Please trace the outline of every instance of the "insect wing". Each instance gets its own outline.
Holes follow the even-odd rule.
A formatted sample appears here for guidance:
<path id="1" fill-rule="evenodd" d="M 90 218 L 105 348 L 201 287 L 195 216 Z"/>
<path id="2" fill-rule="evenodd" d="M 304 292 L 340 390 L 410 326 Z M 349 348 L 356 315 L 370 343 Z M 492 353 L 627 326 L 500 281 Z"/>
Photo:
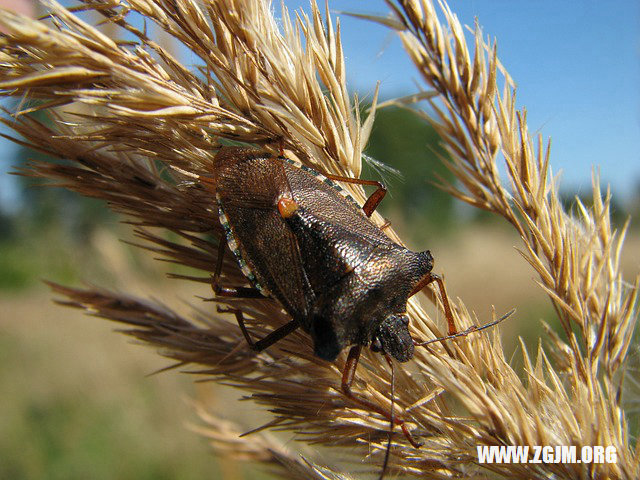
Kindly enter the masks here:
<path id="1" fill-rule="evenodd" d="M 345 230 L 366 238 L 374 243 L 391 243 L 390 239 L 365 216 L 361 208 L 349 194 L 336 182 L 327 178 L 310 168 L 288 161 L 285 168 L 289 184 L 297 202 L 321 221 L 333 224 Z"/>
<path id="2" fill-rule="evenodd" d="M 309 305 L 313 299 L 313 294 L 301 263 L 300 252 L 295 238 L 277 209 L 278 198 L 292 194 L 281 162 L 252 150 L 227 148 L 220 151 L 215 160 L 214 173 L 217 197 L 220 209 L 227 222 L 227 240 L 245 273 L 265 294 L 275 297 L 294 318 L 303 318 L 308 315 Z"/>

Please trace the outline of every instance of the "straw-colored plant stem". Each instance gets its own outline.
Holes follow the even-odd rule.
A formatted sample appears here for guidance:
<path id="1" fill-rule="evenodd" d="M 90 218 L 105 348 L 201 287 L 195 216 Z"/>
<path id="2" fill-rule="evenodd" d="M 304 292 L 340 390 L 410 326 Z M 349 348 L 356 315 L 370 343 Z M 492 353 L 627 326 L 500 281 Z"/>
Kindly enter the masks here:
<path id="1" fill-rule="evenodd" d="M 37 163 L 23 173 L 47 178 L 86 195 L 108 200 L 110 207 L 131 217 L 146 246 L 172 260 L 204 272 L 195 281 L 210 282 L 221 231 L 212 194 L 168 167 L 176 167 L 200 175 L 208 172 L 221 141 L 241 141 L 274 151 L 283 145 L 288 154 L 324 172 L 356 176 L 374 115 L 361 124 L 357 107 L 348 97 L 338 24 L 324 23 L 314 3 L 311 17 L 299 16 L 293 22 L 284 10 L 280 30 L 267 3 L 257 0 L 217 2 L 135 0 L 99 3 L 87 0 L 81 5 L 130 32 L 137 41 L 117 42 L 52 1 L 50 21 L 35 21 L 2 11 L 0 23 L 9 34 L 0 40 L 0 94 L 25 100 L 3 121 L 21 135 L 27 145 L 71 161 L 67 164 Z M 637 285 L 624 284 L 617 265 L 623 235 L 611 230 L 607 199 L 603 201 L 595 181 L 593 208 L 572 219 L 561 208 L 548 167 L 548 151 L 529 137 L 524 113 L 516 111 L 508 77 L 502 95 L 498 93 L 499 60 L 476 29 L 474 55 L 469 52 L 461 26 L 445 5 L 443 26 L 429 0 L 390 3 L 396 18 L 383 20 L 400 31 L 405 47 L 429 87 L 435 114 L 422 113 L 437 127 L 450 154 L 449 165 L 460 183 L 447 188 L 465 201 L 504 216 L 522 236 L 524 257 L 539 275 L 539 284 L 551 296 L 568 339 L 566 343 L 548 328 L 548 351 L 540 347 L 533 362 L 525 351 L 524 382 L 505 360 L 498 335 L 481 334 L 416 351 L 415 362 L 396 371 L 396 407 L 425 446 L 415 450 L 402 435 L 395 434 L 390 467 L 409 475 L 445 478 L 487 474 L 489 469 L 507 478 L 639 478 L 638 457 L 632 449 L 620 397 L 622 372 L 634 327 Z M 238 329 L 212 308 L 194 310 L 193 318 L 183 318 L 164 306 L 106 291 L 53 286 L 67 304 L 130 326 L 127 333 L 161 348 L 161 353 L 198 373 L 252 392 L 255 401 L 274 411 L 273 427 L 297 431 L 299 439 L 312 443 L 347 446 L 357 462 L 370 453 L 372 468 L 378 468 L 386 446 L 388 422 L 346 399 L 339 388 L 343 357 L 333 364 L 314 358 L 307 335 L 295 332 L 257 356 L 248 349 Z M 613 445 L 619 458 L 616 464 L 509 464 L 477 465 L 476 445 Z M 282 475 L 291 478 L 323 478 L 320 470 L 250 435 L 238 444 L 234 432 L 203 413 L 203 420 L 211 423 L 213 444 L 227 448 L 227 454 L 281 466 Z M 389 409 L 389 376 L 379 356 L 364 354 L 354 387 L 357 394 Z M 198 71 L 189 70 L 128 21 L 135 11 L 166 31 L 198 57 Z M 242 310 L 257 339 L 288 320 L 277 304 L 269 300 L 221 300 Z M 415 338 L 432 338 L 442 332 L 413 301 L 409 308 Z M 246 282 L 231 255 L 226 255 L 222 281 L 233 286 Z M 473 322 L 461 303 L 454 312 L 460 328 Z M 506 159 L 510 189 L 504 187 L 495 162 Z M 28 114 L 35 110 L 47 111 L 55 121 L 48 126 Z M 177 233 L 185 242 L 167 241 L 165 231 Z"/>

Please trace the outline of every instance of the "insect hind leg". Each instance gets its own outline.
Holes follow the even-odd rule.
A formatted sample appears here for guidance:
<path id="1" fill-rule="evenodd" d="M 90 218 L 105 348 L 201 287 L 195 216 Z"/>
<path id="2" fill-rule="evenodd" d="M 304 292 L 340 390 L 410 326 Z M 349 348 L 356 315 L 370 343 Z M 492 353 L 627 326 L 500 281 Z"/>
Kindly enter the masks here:
<path id="1" fill-rule="evenodd" d="M 297 320 L 293 320 L 273 331 L 259 341 L 254 342 L 249 333 L 246 327 L 242 311 L 238 309 L 221 307 L 218 307 L 218 313 L 233 313 L 235 316 L 242 333 L 249 346 L 253 351 L 260 352 L 264 350 L 296 330 L 301 325 Z"/>
<path id="2" fill-rule="evenodd" d="M 301 325 L 297 320 L 293 320 L 275 330 L 262 339 L 256 342 L 252 339 L 245 324 L 243 314 L 241 310 L 235 308 L 218 306 L 218 313 L 233 313 L 235 316 L 242 333 L 245 339 L 252 350 L 259 352 L 267 348 L 291 333 Z M 216 296 L 231 298 L 267 298 L 257 288 L 243 287 L 224 287 L 219 284 L 222 268 L 226 244 L 221 240 L 218 247 L 218 254 L 216 264 L 216 268 L 212 280 L 212 288 Z"/>
<path id="3" fill-rule="evenodd" d="M 354 184 L 370 186 L 376 186 L 377 188 L 367 199 L 362 209 L 367 217 L 371 216 L 387 193 L 387 190 L 385 185 L 379 181 L 354 178 L 328 174 L 324 175 L 331 180 Z"/>

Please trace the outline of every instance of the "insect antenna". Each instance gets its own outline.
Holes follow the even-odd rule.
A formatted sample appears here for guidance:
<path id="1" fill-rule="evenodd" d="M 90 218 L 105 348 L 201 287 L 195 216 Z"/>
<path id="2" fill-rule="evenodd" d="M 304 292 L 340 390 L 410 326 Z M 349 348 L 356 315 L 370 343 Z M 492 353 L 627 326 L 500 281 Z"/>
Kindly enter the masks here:
<path id="1" fill-rule="evenodd" d="M 385 353 L 384 356 L 386 360 L 390 367 L 391 398 L 390 411 L 390 425 L 389 429 L 387 446 L 386 450 L 383 464 L 381 472 L 378 480 L 383 480 L 388 464 L 390 456 L 390 452 L 394 427 L 394 416 L 395 394 L 395 372 L 393 362 L 389 356 L 389 355 Z"/>
<path id="2" fill-rule="evenodd" d="M 486 323 L 480 326 L 473 325 L 466 330 L 445 336 L 423 342 L 414 342 L 414 346 L 426 346 L 433 343 L 440 342 L 450 339 L 465 336 L 473 332 L 481 331 L 494 326 L 500 323 L 505 320 L 511 316 L 515 313 L 516 309 L 513 309 L 508 312 L 496 320 Z"/>
<path id="3" fill-rule="evenodd" d="M 510 317 L 517 310 L 513 309 L 498 319 L 484 324 L 480 326 L 473 325 L 463 331 L 457 331 L 452 312 L 444 284 L 442 278 L 438 275 L 429 272 L 414 288 L 410 295 L 411 297 L 432 283 L 436 283 L 440 291 L 445 315 L 448 325 L 448 335 L 427 341 L 423 342 L 414 342 L 414 346 L 425 346 L 429 344 L 459 337 L 465 336 L 473 332 L 480 331 L 492 327 Z"/>

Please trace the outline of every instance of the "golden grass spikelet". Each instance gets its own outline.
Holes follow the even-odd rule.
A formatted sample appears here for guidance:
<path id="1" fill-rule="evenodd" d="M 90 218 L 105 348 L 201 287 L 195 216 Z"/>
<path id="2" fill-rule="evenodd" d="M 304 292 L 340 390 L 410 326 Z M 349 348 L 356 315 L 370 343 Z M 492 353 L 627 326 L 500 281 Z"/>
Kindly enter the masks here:
<path id="1" fill-rule="evenodd" d="M 23 138 L 22 143 L 72 162 L 65 164 L 37 162 L 20 173 L 47 178 L 82 194 L 107 200 L 111 208 L 128 215 L 143 245 L 169 260 L 203 271 L 189 279 L 208 283 L 216 263 L 217 241 L 222 235 L 212 194 L 170 166 L 199 175 L 209 172 L 215 153 L 224 142 L 246 142 L 274 152 L 281 144 L 288 154 L 321 171 L 358 177 L 374 113 L 361 123 L 357 103 L 348 96 L 339 22 L 335 24 L 312 3 L 310 16 L 298 14 L 294 21 L 284 9 L 279 29 L 268 2 L 257 0 L 200 3 L 192 0 L 83 1 L 75 11 L 90 10 L 129 33 L 133 41 L 114 40 L 52 0 L 50 19 L 36 21 L 0 10 L 0 23 L 8 34 L 0 39 L 0 94 L 23 100 L 3 121 Z M 407 51 L 431 91 L 417 93 L 412 99 L 429 99 L 434 111 L 420 113 L 437 128 L 450 155 L 449 165 L 459 183 L 445 187 L 461 200 L 503 216 L 522 236 L 522 254 L 553 301 L 567 341 L 547 327 L 549 341 L 531 357 L 523 345 L 524 373 L 521 377 L 506 360 L 497 331 L 416 350 L 415 361 L 396 371 L 396 407 L 425 446 L 415 450 L 402 435 L 394 434 L 390 465 L 392 472 L 440 479 L 497 473 L 507 478 L 639 478 L 640 467 L 629 437 L 621 397 L 623 371 L 636 320 L 635 308 L 638 280 L 631 286 L 623 282 L 618 265 L 624 232 L 615 232 L 610 223 L 608 196 L 604 200 L 594 177 L 594 205 L 590 211 L 580 204 L 580 217 L 570 217 L 561 207 L 549 165 L 549 150 L 529 136 L 525 112 L 516 110 L 511 81 L 498 60 L 496 47 L 487 45 L 476 27 L 471 54 L 459 22 L 443 2 L 443 25 L 430 1 L 387 1 L 395 16 L 380 21 L 398 30 Z M 187 319 L 163 305 L 96 288 L 80 289 L 51 285 L 63 304 L 124 324 L 128 334 L 159 348 L 161 353 L 193 373 L 241 388 L 275 414 L 272 428 L 295 431 L 306 443 L 348 447 L 353 458 L 379 468 L 386 446 L 388 421 L 348 401 L 339 389 L 344 356 L 332 364 L 315 358 L 307 335 L 294 332 L 258 356 L 248 349 L 239 330 L 225 317 L 198 306 Z M 618 450 L 617 464 L 509 464 L 477 465 L 476 445 L 614 445 Z M 233 450 L 263 463 L 285 465 L 281 475 L 291 478 L 339 478 L 254 437 L 235 438 L 234 429 L 198 409 L 210 429 L 204 430 L 218 449 Z M 378 355 L 365 353 L 354 386 L 358 394 L 389 410 L 390 378 Z M 259 339 L 288 319 L 274 300 L 220 299 L 216 303 L 242 308 L 252 335 Z M 190 71 L 130 19 L 135 12 L 157 25 L 199 58 L 197 71 Z M 441 335 L 440 329 L 413 300 L 408 307 L 415 338 L 426 339 Z M 222 281 L 233 286 L 246 282 L 233 257 L 225 256 Z M 453 312 L 460 328 L 476 323 L 460 301 Z M 508 185 L 498 175 L 497 159 L 506 160 Z M 53 121 L 45 124 L 29 114 L 45 110 Z M 166 239 L 166 230 L 177 234 L 180 241 Z M 362 189 L 351 188 L 362 199 Z"/>
<path id="2" fill-rule="evenodd" d="M 464 189 L 448 184 L 450 192 L 470 204 L 498 213 L 513 225 L 523 239 L 522 254 L 538 274 L 540 285 L 551 297 L 568 340 L 567 344 L 554 335 L 550 347 L 553 355 L 564 359 L 565 371 L 556 373 L 540 348 L 535 369 L 527 359 L 526 373 L 534 383 L 535 400 L 545 421 L 528 424 L 517 421 L 508 433 L 517 445 L 533 440 L 543 444 L 615 445 L 620 456 L 617 467 L 594 468 L 591 474 L 627 478 L 638 477 L 638 463 L 630 447 L 627 428 L 617 392 L 622 389 L 621 377 L 615 374 L 624 363 L 636 323 L 635 304 L 639 278 L 630 286 L 623 281 L 619 268 L 619 255 L 626 227 L 619 233 L 614 231 L 610 222 L 608 195 L 602 200 L 598 179 L 594 176 L 593 207 L 590 212 L 580 203 L 581 218 L 572 218 L 561 206 L 549 166 L 549 149 L 544 150 L 540 136 L 535 143 L 527 131 L 525 111 L 517 112 L 510 78 L 505 73 L 503 94 L 499 95 L 498 72 L 503 70 L 497 59 L 496 48 L 486 45 L 477 26 L 474 33 L 475 50 L 472 56 L 468 50 L 461 25 L 446 5 L 442 8 L 448 29 L 439 24 L 431 1 L 387 1 L 395 13 L 405 48 L 429 86 L 438 94 L 430 100 L 437 113 L 436 118 L 423 114 L 441 134 L 451 158 L 449 165 Z M 502 184 L 496 159 L 501 154 L 506 162 L 510 189 Z"/>

